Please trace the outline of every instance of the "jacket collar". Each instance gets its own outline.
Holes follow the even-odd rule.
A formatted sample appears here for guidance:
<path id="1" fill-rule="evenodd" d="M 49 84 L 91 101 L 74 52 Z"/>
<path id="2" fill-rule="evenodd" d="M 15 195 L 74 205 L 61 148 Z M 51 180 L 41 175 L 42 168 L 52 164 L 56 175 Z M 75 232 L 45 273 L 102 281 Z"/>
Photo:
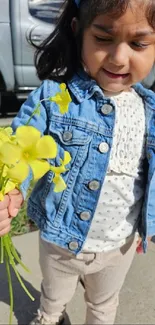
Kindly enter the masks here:
<path id="1" fill-rule="evenodd" d="M 88 99 L 94 96 L 94 95 L 97 97 L 104 97 L 103 91 L 101 89 L 97 84 L 95 80 L 91 79 L 83 70 L 81 70 L 76 74 L 74 75 L 72 79 L 68 82 L 68 87 L 71 91 L 78 101 L 78 102 L 82 103 L 85 99 Z"/>
<path id="2" fill-rule="evenodd" d="M 68 82 L 68 86 L 71 91 L 76 98 L 78 102 L 82 103 L 85 99 L 88 99 L 94 96 L 98 98 L 102 98 L 103 99 L 105 97 L 103 92 L 101 88 L 97 85 L 96 81 L 90 78 L 86 72 L 82 70 L 81 70 L 76 74 L 74 75 L 72 79 Z M 136 83 L 133 87 L 138 94 L 142 97 L 144 101 L 151 105 L 153 110 L 155 110 L 155 93 L 152 91 L 148 89 L 144 88 L 144 86 L 140 83 Z"/>

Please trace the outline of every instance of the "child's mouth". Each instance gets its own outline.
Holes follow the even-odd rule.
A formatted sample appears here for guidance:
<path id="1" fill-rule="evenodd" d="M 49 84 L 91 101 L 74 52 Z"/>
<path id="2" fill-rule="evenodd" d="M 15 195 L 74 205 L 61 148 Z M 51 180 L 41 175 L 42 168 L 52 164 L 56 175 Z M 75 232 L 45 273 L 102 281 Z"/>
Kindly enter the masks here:
<path id="1" fill-rule="evenodd" d="M 103 68 L 104 73 L 109 77 L 113 79 L 116 79 L 123 78 L 123 79 L 128 77 L 129 75 L 129 73 L 125 74 L 119 74 L 113 73 L 108 71 Z"/>

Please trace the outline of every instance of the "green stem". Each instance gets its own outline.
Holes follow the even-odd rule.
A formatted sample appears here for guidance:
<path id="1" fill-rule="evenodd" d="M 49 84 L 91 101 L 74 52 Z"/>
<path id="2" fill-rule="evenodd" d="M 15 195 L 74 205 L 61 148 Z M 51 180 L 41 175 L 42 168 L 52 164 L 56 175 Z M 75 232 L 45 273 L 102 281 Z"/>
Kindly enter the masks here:
<path id="1" fill-rule="evenodd" d="M 3 186 L 4 190 L 6 186 L 8 181 L 10 180 L 7 178 L 5 178 L 3 184 Z"/>
<path id="2" fill-rule="evenodd" d="M 24 284 L 15 266 L 15 264 L 12 264 L 12 266 L 17 277 L 19 282 L 20 282 L 21 285 L 23 289 L 32 301 L 36 300 L 35 299 L 30 293 Z"/>
<path id="3" fill-rule="evenodd" d="M 2 167 L 0 175 L 0 179 L 1 189 L 2 187 L 2 177 L 5 165 L 5 163 Z"/>
<path id="4" fill-rule="evenodd" d="M 13 256 L 16 260 L 22 267 L 26 272 L 30 273 L 30 271 L 22 262 L 14 246 L 11 238 L 9 234 L 8 235 L 8 239 L 11 252 Z"/>
<path id="5" fill-rule="evenodd" d="M 27 289 L 22 280 L 16 268 L 16 267 L 13 257 L 11 253 L 9 244 L 8 237 L 6 234 L 3 238 L 4 238 L 4 245 L 9 258 L 9 260 L 16 275 L 22 287 L 31 300 L 33 301 L 35 300 L 34 298 Z"/>
<path id="6" fill-rule="evenodd" d="M 29 125 L 30 122 L 32 118 L 37 112 L 37 108 L 41 107 L 40 106 L 40 103 L 44 101 L 46 101 L 50 99 L 50 97 L 46 98 L 45 98 L 39 101 L 39 102 L 35 108 L 33 112 L 29 118 L 26 124 L 24 125 Z"/>
<path id="7" fill-rule="evenodd" d="M 12 282 L 10 269 L 9 260 L 6 250 L 5 252 L 5 258 L 6 268 L 8 279 L 9 288 L 10 302 L 10 308 L 9 321 L 9 325 L 13 324 L 12 323 L 13 307 L 13 291 Z"/>
<path id="8" fill-rule="evenodd" d="M 45 98 L 41 100 L 40 99 L 40 103 L 44 101 L 46 101 L 50 99 L 50 97 L 46 98 Z"/>
<path id="9" fill-rule="evenodd" d="M 4 247 L 8 255 L 10 264 L 13 264 L 14 263 L 14 259 L 11 253 L 9 244 L 8 239 L 8 235 L 4 235 L 3 238 Z"/>
<path id="10" fill-rule="evenodd" d="M 0 240 L 1 256 L 0 263 L 2 264 L 4 261 L 4 250 L 3 237 L 1 237 Z"/>
<path id="11" fill-rule="evenodd" d="M 34 114 L 32 114 L 28 120 L 25 125 L 27 126 L 27 124 L 28 126 Z"/>

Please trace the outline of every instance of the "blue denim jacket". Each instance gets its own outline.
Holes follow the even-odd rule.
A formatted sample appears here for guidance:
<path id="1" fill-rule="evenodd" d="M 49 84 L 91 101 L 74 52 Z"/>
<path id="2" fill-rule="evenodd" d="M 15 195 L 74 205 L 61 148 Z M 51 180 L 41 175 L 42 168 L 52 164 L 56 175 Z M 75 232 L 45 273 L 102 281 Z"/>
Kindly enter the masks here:
<path id="1" fill-rule="evenodd" d="M 69 250 L 76 254 L 80 252 L 82 248 L 91 224 L 98 201 L 101 189 L 107 170 L 112 144 L 115 119 L 115 104 L 112 99 L 105 97 L 102 91 L 96 83 L 96 82 L 83 73 L 74 76 L 72 80 L 68 82 L 68 86 L 72 100 L 67 113 L 63 115 L 59 112 L 59 108 L 56 103 L 48 101 L 42 102 L 40 116 L 34 116 L 30 124 L 34 126 L 40 130 L 42 134 L 50 134 L 56 141 L 58 145 L 58 155 L 54 162 L 57 167 L 60 163 L 60 158 L 63 159 L 65 150 L 70 152 L 72 159 L 68 166 L 69 169 L 62 175 L 67 185 L 67 189 L 60 193 L 54 193 L 52 180 L 53 176 L 52 172 L 48 172 L 43 178 L 38 181 L 32 193 L 28 202 L 28 215 L 33 219 L 40 229 L 42 238 L 46 240 Z M 144 88 L 140 83 L 134 86 L 137 92 L 143 99 L 145 104 L 146 122 L 146 153 L 145 170 L 146 178 L 145 195 L 139 219 L 138 229 L 143 241 L 143 248 L 146 252 L 147 244 L 146 236 L 155 235 L 155 94 L 151 91 Z M 58 82 L 45 80 L 39 88 L 32 92 L 16 117 L 13 122 L 13 129 L 26 123 L 39 100 L 55 95 L 60 90 Z M 29 182 L 30 175 L 22 186 L 23 193 L 26 192 Z"/>

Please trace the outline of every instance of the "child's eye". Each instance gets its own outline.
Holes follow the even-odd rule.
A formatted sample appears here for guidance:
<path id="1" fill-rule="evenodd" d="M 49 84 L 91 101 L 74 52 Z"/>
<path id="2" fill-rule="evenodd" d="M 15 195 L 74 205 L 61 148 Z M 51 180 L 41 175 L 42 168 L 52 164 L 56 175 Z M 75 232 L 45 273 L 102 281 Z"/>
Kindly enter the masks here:
<path id="1" fill-rule="evenodd" d="M 111 42 L 112 40 L 113 39 L 106 38 L 95 36 L 95 38 L 97 41 L 98 42 Z"/>
<path id="2" fill-rule="evenodd" d="M 132 46 L 142 49 L 146 48 L 148 45 L 149 44 L 138 42 L 132 42 Z"/>

